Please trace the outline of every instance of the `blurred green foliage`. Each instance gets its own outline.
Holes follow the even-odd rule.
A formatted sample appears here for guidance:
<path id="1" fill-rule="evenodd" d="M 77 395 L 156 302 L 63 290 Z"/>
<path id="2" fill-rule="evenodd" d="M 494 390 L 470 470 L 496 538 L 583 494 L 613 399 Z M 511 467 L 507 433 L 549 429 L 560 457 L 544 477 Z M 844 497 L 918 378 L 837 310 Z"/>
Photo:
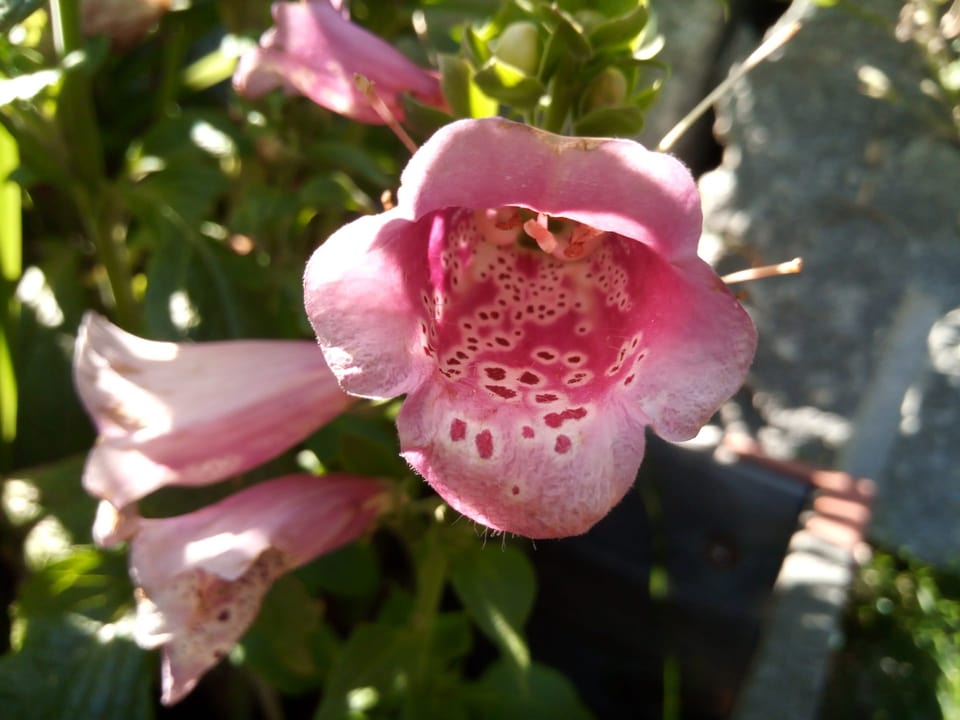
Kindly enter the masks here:
<path id="1" fill-rule="evenodd" d="M 837 654 L 822 713 L 822 718 L 869 718 L 873 720 L 898 720 L 903 717 L 918 720 L 955 720 L 960 717 L 960 574 L 933 568 L 904 556 L 878 550 L 870 562 L 861 569 L 854 584 L 844 627 L 845 645 Z"/>
<path id="2" fill-rule="evenodd" d="M 259 616 L 223 668 L 202 683 L 196 696 L 170 711 L 157 708 L 158 663 L 131 640 L 135 606 L 124 553 L 93 548 L 89 530 L 96 506 L 79 485 L 85 453 L 96 435 L 72 391 L 71 352 L 81 313 L 91 307 L 145 337 L 180 341 L 312 337 L 302 309 L 301 274 L 310 251 L 347 220 L 380 210 L 382 193 L 394 190 L 408 153 L 388 129 L 349 122 L 301 98 L 274 93 L 254 102 L 236 96 L 228 82 L 239 53 L 271 25 L 268 0 L 196 0 L 178 5 L 135 42 L 81 36 L 79 0 L 0 2 L 0 216 L 0 492 L 0 600 L 9 610 L 1 625 L 0 712 L 5 718 L 128 720 L 190 716 L 246 718 L 575 719 L 590 717 L 569 680 L 532 657 L 524 633 L 536 593 L 536 578 L 527 556 L 516 547 L 484 542 L 475 526 L 454 520 L 398 456 L 393 425 L 397 404 L 359 406 L 308 438 L 301 447 L 236 481 L 200 490 L 166 489 L 143 503 L 144 514 L 165 515 L 191 510 L 242 485 L 302 466 L 393 478 L 410 501 L 370 538 L 307 565 L 275 583 Z M 408 104 L 411 131 L 418 140 L 451 118 L 505 114 L 565 133 L 633 135 L 667 74 L 654 57 L 662 42 L 648 3 L 632 1 L 434 0 L 425 3 L 355 0 L 351 17 L 441 74 L 450 114 Z M 838 681 L 883 717 L 957 716 L 960 690 L 957 649 L 960 588 L 948 577 L 880 555 L 862 576 Z M 518 49 L 503 45 L 504 33 L 529 45 Z"/>

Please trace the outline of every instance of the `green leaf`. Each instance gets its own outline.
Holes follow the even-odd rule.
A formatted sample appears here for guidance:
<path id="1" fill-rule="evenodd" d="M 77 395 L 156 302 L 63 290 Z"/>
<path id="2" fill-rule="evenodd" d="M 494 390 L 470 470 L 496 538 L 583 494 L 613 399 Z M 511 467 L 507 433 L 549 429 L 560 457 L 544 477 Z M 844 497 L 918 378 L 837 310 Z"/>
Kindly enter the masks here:
<path id="1" fill-rule="evenodd" d="M 323 701 L 315 716 L 315 720 L 341 720 L 351 716 L 351 710 L 372 708 L 396 703 L 398 693 L 403 690 L 405 679 L 411 675 L 411 666 L 416 656 L 417 640 L 406 629 L 378 624 L 359 625 L 343 648 L 328 678 Z"/>
<path id="2" fill-rule="evenodd" d="M 242 640 L 245 662 L 274 686 L 285 693 L 299 693 L 319 687 L 328 671 L 339 645 L 336 637 L 324 622 L 321 602 L 310 594 L 297 577 L 288 575 L 276 581 L 264 599 L 257 618 Z"/>
<path id="3" fill-rule="evenodd" d="M 486 720 L 553 720 L 558 717 L 567 720 L 589 720 L 593 716 L 582 703 L 572 683 L 562 674 L 550 667 L 534 663 L 524 672 L 519 672 L 508 663 L 500 662 L 493 665 L 476 684 L 471 695 L 471 705 L 477 717 Z"/>
<path id="4" fill-rule="evenodd" d="M 601 23 L 592 28 L 587 36 L 591 45 L 596 51 L 600 51 L 631 44 L 644 31 L 649 19 L 649 12 L 645 5 L 641 4 L 626 14 Z"/>
<path id="5" fill-rule="evenodd" d="M 370 544 L 357 541 L 336 551 L 323 555 L 297 571 L 296 575 L 302 580 L 311 593 L 328 592 L 337 595 L 353 598 L 360 598 L 372 595 L 379 589 L 380 571 L 376 553 Z"/>
<path id="6" fill-rule="evenodd" d="M 90 537 L 90 530 L 96 510 L 97 501 L 84 491 L 81 484 L 81 479 L 86 457 L 85 453 L 67 457 L 48 464 L 19 469 L 8 474 L 6 479 L 25 483 L 38 493 L 37 501 L 42 511 L 57 518 L 74 543 L 86 543 Z M 91 445 L 94 438 L 90 437 Z"/>
<path id="7" fill-rule="evenodd" d="M 544 87 L 540 81 L 535 78 L 527 76 L 519 70 L 510 65 L 499 60 L 492 56 L 485 66 L 474 77 L 474 81 L 481 91 L 491 98 L 520 109 L 526 109 L 534 107 L 544 93 Z"/>
<path id="8" fill-rule="evenodd" d="M 15 327 L 19 311 L 19 304 L 15 298 L 15 287 L 21 276 L 22 264 L 21 188 L 8 177 L 19 166 L 19 155 L 17 141 L 4 126 L 0 125 L 0 472 L 10 466 L 10 451 L 16 436 L 18 390 L 14 367 Z"/>
<path id="9" fill-rule="evenodd" d="M 0 0 L 0 32 L 5 33 L 14 25 L 25 19 L 43 4 L 43 0 Z"/>
<path id="10" fill-rule="evenodd" d="M 439 61 L 443 94 L 457 118 L 477 118 L 497 115 L 498 105 L 496 101 L 486 96 L 476 85 L 473 81 L 473 67 L 467 60 L 451 55 L 441 55 Z"/>
<path id="11" fill-rule="evenodd" d="M 145 653 L 135 646 L 130 636 L 130 621 L 103 625 L 76 614 L 53 618 L 29 619 L 20 652 L 0 659 L 0 707 L 5 718 L 29 718 L 33 720 L 78 720 L 82 718 L 101 720 L 149 720 L 153 719 L 152 690 L 152 664 Z"/>
<path id="12" fill-rule="evenodd" d="M 627 137 L 636 135 L 643 129 L 645 117 L 644 112 L 635 106 L 606 107 L 595 110 L 579 118 L 574 124 L 575 135 L 601 137 Z"/>
<path id="13" fill-rule="evenodd" d="M 514 548 L 486 547 L 475 547 L 453 558 L 451 578 L 454 589 L 469 614 L 480 628 L 518 668 L 529 666 L 529 652 L 522 635 L 522 629 L 532 608 L 535 597 L 535 575 L 529 561 L 523 553 Z"/>
<path id="14" fill-rule="evenodd" d="M 428 138 L 437 130 L 455 119 L 452 115 L 431 105 L 423 103 L 405 92 L 401 97 L 404 112 L 405 124 L 413 136 L 419 138 Z"/>
<path id="15" fill-rule="evenodd" d="M 101 622 L 114 621 L 133 608 L 133 587 L 128 577 L 126 555 L 120 552 L 104 552 L 90 546 L 77 546 L 67 557 L 54 561 L 28 577 L 20 588 L 18 603 L 21 613 L 30 617 L 74 613 Z"/>
<path id="16" fill-rule="evenodd" d="M 579 28 L 571 22 L 567 16 L 555 8 L 547 7 L 542 10 L 548 14 L 548 20 L 553 28 L 546 45 L 541 65 L 540 75 L 541 79 L 550 78 L 557 70 L 558 66 L 563 67 L 565 71 L 571 71 L 591 58 L 592 52 L 589 42 Z"/>

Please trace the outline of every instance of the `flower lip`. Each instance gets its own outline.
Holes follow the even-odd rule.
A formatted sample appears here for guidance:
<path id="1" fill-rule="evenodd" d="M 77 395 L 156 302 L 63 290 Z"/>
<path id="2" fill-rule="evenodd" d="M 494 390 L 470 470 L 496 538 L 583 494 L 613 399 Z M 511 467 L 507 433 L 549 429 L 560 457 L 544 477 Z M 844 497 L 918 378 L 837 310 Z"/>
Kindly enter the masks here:
<path id="1" fill-rule="evenodd" d="M 652 152 L 632 141 L 604 138 L 575 138 L 561 136 L 499 118 L 456 121 L 436 132 L 411 159 L 402 174 L 398 200 L 407 217 L 418 219 L 443 208 L 462 207 L 481 210 L 513 206 L 554 217 L 561 217 L 601 231 L 611 232 L 652 245 L 656 252 L 670 259 L 695 258 L 702 220 L 698 192 L 688 170 L 670 155 Z"/>

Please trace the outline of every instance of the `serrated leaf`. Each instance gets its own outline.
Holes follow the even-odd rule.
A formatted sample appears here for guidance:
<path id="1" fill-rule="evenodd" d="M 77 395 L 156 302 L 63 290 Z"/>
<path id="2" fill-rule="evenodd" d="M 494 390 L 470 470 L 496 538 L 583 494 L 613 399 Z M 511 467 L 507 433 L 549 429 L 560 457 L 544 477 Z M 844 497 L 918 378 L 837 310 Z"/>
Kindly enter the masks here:
<path id="1" fill-rule="evenodd" d="M 453 558 L 451 578 L 454 589 L 469 614 L 484 634 L 494 642 L 515 665 L 522 668 L 529 664 L 529 652 L 522 635 L 522 629 L 532 608 L 535 597 L 535 574 L 524 553 L 514 549 L 489 546 L 473 548 Z"/>
<path id="2" fill-rule="evenodd" d="M 519 672 L 507 663 L 500 662 L 493 665 L 476 684 L 472 690 L 470 703 L 476 717 L 486 720 L 553 720 L 558 717 L 567 720 L 589 720 L 593 716 L 582 703 L 572 683 L 559 672 L 547 666 L 534 663 L 524 672 Z"/>
<path id="3" fill-rule="evenodd" d="M 128 623 L 101 624 L 78 615 L 68 615 L 60 617 L 28 619 L 22 645 L 18 652 L 0 659 L 0 705 L 5 719 L 28 718 L 32 720 L 76 720 L 83 718 L 102 720 L 151 720 L 153 716 L 151 667 L 148 656 L 132 642 Z"/>

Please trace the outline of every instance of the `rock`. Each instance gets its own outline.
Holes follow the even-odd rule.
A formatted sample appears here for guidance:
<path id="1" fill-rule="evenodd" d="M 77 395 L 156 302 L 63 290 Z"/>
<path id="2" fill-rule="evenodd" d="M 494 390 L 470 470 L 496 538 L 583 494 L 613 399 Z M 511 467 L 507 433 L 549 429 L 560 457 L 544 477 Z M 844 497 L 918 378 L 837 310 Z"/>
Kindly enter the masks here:
<path id="1" fill-rule="evenodd" d="M 920 91 L 928 71 L 915 45 L 896 41 L 893 30 L 901 4 L 895 0 L 863 0 L 860 13 L 795 1 L 787 16 L 804 18 L 802 30 L 777 54 L 738 82 L 717 108 L 716 132 L 725 149 L 721 166 L 700 179 L 705 211 L 705 246 L 721 247 L 731 268 L 804 257 L 805 269 L 801 275 L 754 282 L 743 287 L 762 338 L 745 397 L 739 401 L 740 415 L 770 455 L 836 467 L 855 457 L 866 458 L 878 487 L 871 537 L 883 544 L 904 548 L 930 563 L 948 564 L 960 561 L 960 329 L 960 138 L 943 134 L 950 111 Z M 894 328 L 894 318 L 911 293 L 936 312 L 913 315 L 912 328 Z M 899 101 L 873 97 L 888 82 Z M 893 427 L 891 443 L 873 428 Z"/>

